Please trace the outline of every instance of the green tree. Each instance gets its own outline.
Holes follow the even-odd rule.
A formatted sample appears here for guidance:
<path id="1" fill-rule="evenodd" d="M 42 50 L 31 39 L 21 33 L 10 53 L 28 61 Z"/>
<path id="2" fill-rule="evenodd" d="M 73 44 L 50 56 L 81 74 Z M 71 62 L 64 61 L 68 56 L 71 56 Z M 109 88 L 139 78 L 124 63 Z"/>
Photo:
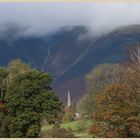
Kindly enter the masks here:
<path id="1" fill-rule="evenodd" d="M 7 68 L 8 74 L 5 80 L 6 82 L 7 89 L 9 87 L 12 82 L 12 80 L 13 82 L 15 78 L 19 75 L 27 72 L 31 70 L 32 69 L 33 71 L 33 68 L 29 65 L 28 65 L 20 60 L 21 59 L 17 59 L 12 61 L 8 64 Z"/>
<path id="2" fill-rule="evenodd" d="M 7 84 L 7 89 L 5 93 L 5 98 L 4 96 L 6 111 L 5 118 L 8 129 L 8 133 L 6 137 L 37 137 L 40 131 L 41 125 L 41 120 L 46 119 L 48 123 L 53 123 L 61 118 L 62 106 L 63 108 L 62 103 L 58 98 L 53 91 L 50 86 L 52 80 L 51 76 L 47 73 L 45 72 L 41 72 L 32 68 L 26 64 L 18 60 L 12 62 L 8 65 L 7 69 L 9 73 L 5 79 Z"/>
<path id="3" fill-rule="evenodd" d="M 95 105 L 95 95 L 93 94 L 87 94 L 82 97 L 80 99 L 77 104 L 76 109 L 79 114 L 80 112 L 80 118 L 84 118 L 83 119 L 85 118 L 90 119 L 92 116 L 92 112 L 94 111 Z"/>
<path id="4" fill-rule="evenodd" d="M 0 137 L 5 137 L 7 134 L 7 130 L 5 117 L 6 113 L 5 104 L 5 98 L 4 100 L 5 96 L 6 86 L 5 80 L 4 80 L 8 73 L 7 72 L 6 68 L 2 68 L 1 66 L 0 71 L 0 129 L 1 127 L 0 133 Z"/>

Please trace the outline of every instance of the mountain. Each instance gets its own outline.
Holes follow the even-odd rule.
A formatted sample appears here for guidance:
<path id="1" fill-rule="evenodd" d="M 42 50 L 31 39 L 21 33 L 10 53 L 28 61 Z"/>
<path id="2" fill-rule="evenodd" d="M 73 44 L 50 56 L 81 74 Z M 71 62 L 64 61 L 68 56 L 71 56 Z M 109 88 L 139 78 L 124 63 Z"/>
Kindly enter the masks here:
<path id="1" fill-rule="evenodd" d="M 52 86 L 56 91 L 59 96 L 64 100 L 65 100 L 67 96 L 67 92 L 68 88 L 71 92 L 72 98 L 75 102 L 85 91 L 85 84 L 84 79 L 86 74 L 91 71 L 94 67 L 102 63 L 119 63 L 128 60 L 126 50 L 128 45 L 136 44 L 137 41 L 140 41 L 140 25 L 130 25 L 128 26 L 124 26 L 116 29 L 110 32 L 99 37 L 92 36 L 88 36 L 88 29 L 84 26 L 67 26 L 63 27 L 56 32 L 48 35 L 38 36 L 22 36 L 20 35 L 22 31 L 18 28 L 11 26 L 5 29 L 7 30 L 0 30 L 0 65 L 2 66 L 6 65 L 11 60 L 18 58 L 22 60 L 43 71 L 49 71 L 52 75 L 54 79 Z"/>

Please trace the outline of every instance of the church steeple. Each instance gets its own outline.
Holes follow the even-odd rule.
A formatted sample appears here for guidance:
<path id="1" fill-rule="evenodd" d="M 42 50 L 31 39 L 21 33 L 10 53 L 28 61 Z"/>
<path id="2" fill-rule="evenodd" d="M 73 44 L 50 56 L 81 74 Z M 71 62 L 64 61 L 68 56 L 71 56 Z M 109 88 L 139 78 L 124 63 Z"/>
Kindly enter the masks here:
<path id="1" fill-rule="evenodd" d="M 68 96 L 67 103 L 67 107 L 70 107 L 71 105 L 71 95 L 69 89 L 68 91 Z"/>

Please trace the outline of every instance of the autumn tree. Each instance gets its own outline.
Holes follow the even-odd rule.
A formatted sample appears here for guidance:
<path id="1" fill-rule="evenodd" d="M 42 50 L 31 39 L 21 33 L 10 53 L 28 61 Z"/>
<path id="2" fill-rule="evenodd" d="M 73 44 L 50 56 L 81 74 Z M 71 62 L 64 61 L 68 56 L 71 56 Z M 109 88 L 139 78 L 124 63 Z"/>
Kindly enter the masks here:
<path id="1" fill-rule="evenodd" d="M 134 89 L 129 85 L 125 84 L 121 84 L 117 83 L 119 84 L 113 84 L 106 87 L 97 95 L 96 100 L 96 106 L 95 110 L 93 114 L 94 125 L 90 128 L 90 133 L 95 137 L 140 137 L 140 112 L 139 95 L 140 93 L 136 93 Z"/>
<path id="2" fill-rule="evenodd" d="M 100 90 L 101 90 L 108 85 L 115 83 L 119 83 L 122 82 L 122 83 L 126 82 L 127 72 L 126 68 L 124 67 L 120 64 L 101 64 L 93 69 L 88 75 L 87 73 L 86 80 L 86 88 L 87 90 L 85 95 L 81 98 L 80 99 L 77 105 L 77 111 L 81 113 L 81 114 L 85 116 L 86 114 L 89 118 L 94 110 L 95 106 L 95 100 L 96 96 Z"/>

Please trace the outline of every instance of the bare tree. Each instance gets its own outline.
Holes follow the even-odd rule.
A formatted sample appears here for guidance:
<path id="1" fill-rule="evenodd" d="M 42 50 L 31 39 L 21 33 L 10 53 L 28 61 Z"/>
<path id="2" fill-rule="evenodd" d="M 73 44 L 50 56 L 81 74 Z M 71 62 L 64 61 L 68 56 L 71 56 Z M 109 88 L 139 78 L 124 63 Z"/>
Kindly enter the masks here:
<path id="1" fill-rule="evenodd" d="M 138 43 L 138 42 L 137 40 L 137 45 L 129 48 L 129 58 L 131 59 L 132 63 L 132 67 L 129 67 L 133 70 L 135 70 L 140 72 L 140 47 Z"/>

